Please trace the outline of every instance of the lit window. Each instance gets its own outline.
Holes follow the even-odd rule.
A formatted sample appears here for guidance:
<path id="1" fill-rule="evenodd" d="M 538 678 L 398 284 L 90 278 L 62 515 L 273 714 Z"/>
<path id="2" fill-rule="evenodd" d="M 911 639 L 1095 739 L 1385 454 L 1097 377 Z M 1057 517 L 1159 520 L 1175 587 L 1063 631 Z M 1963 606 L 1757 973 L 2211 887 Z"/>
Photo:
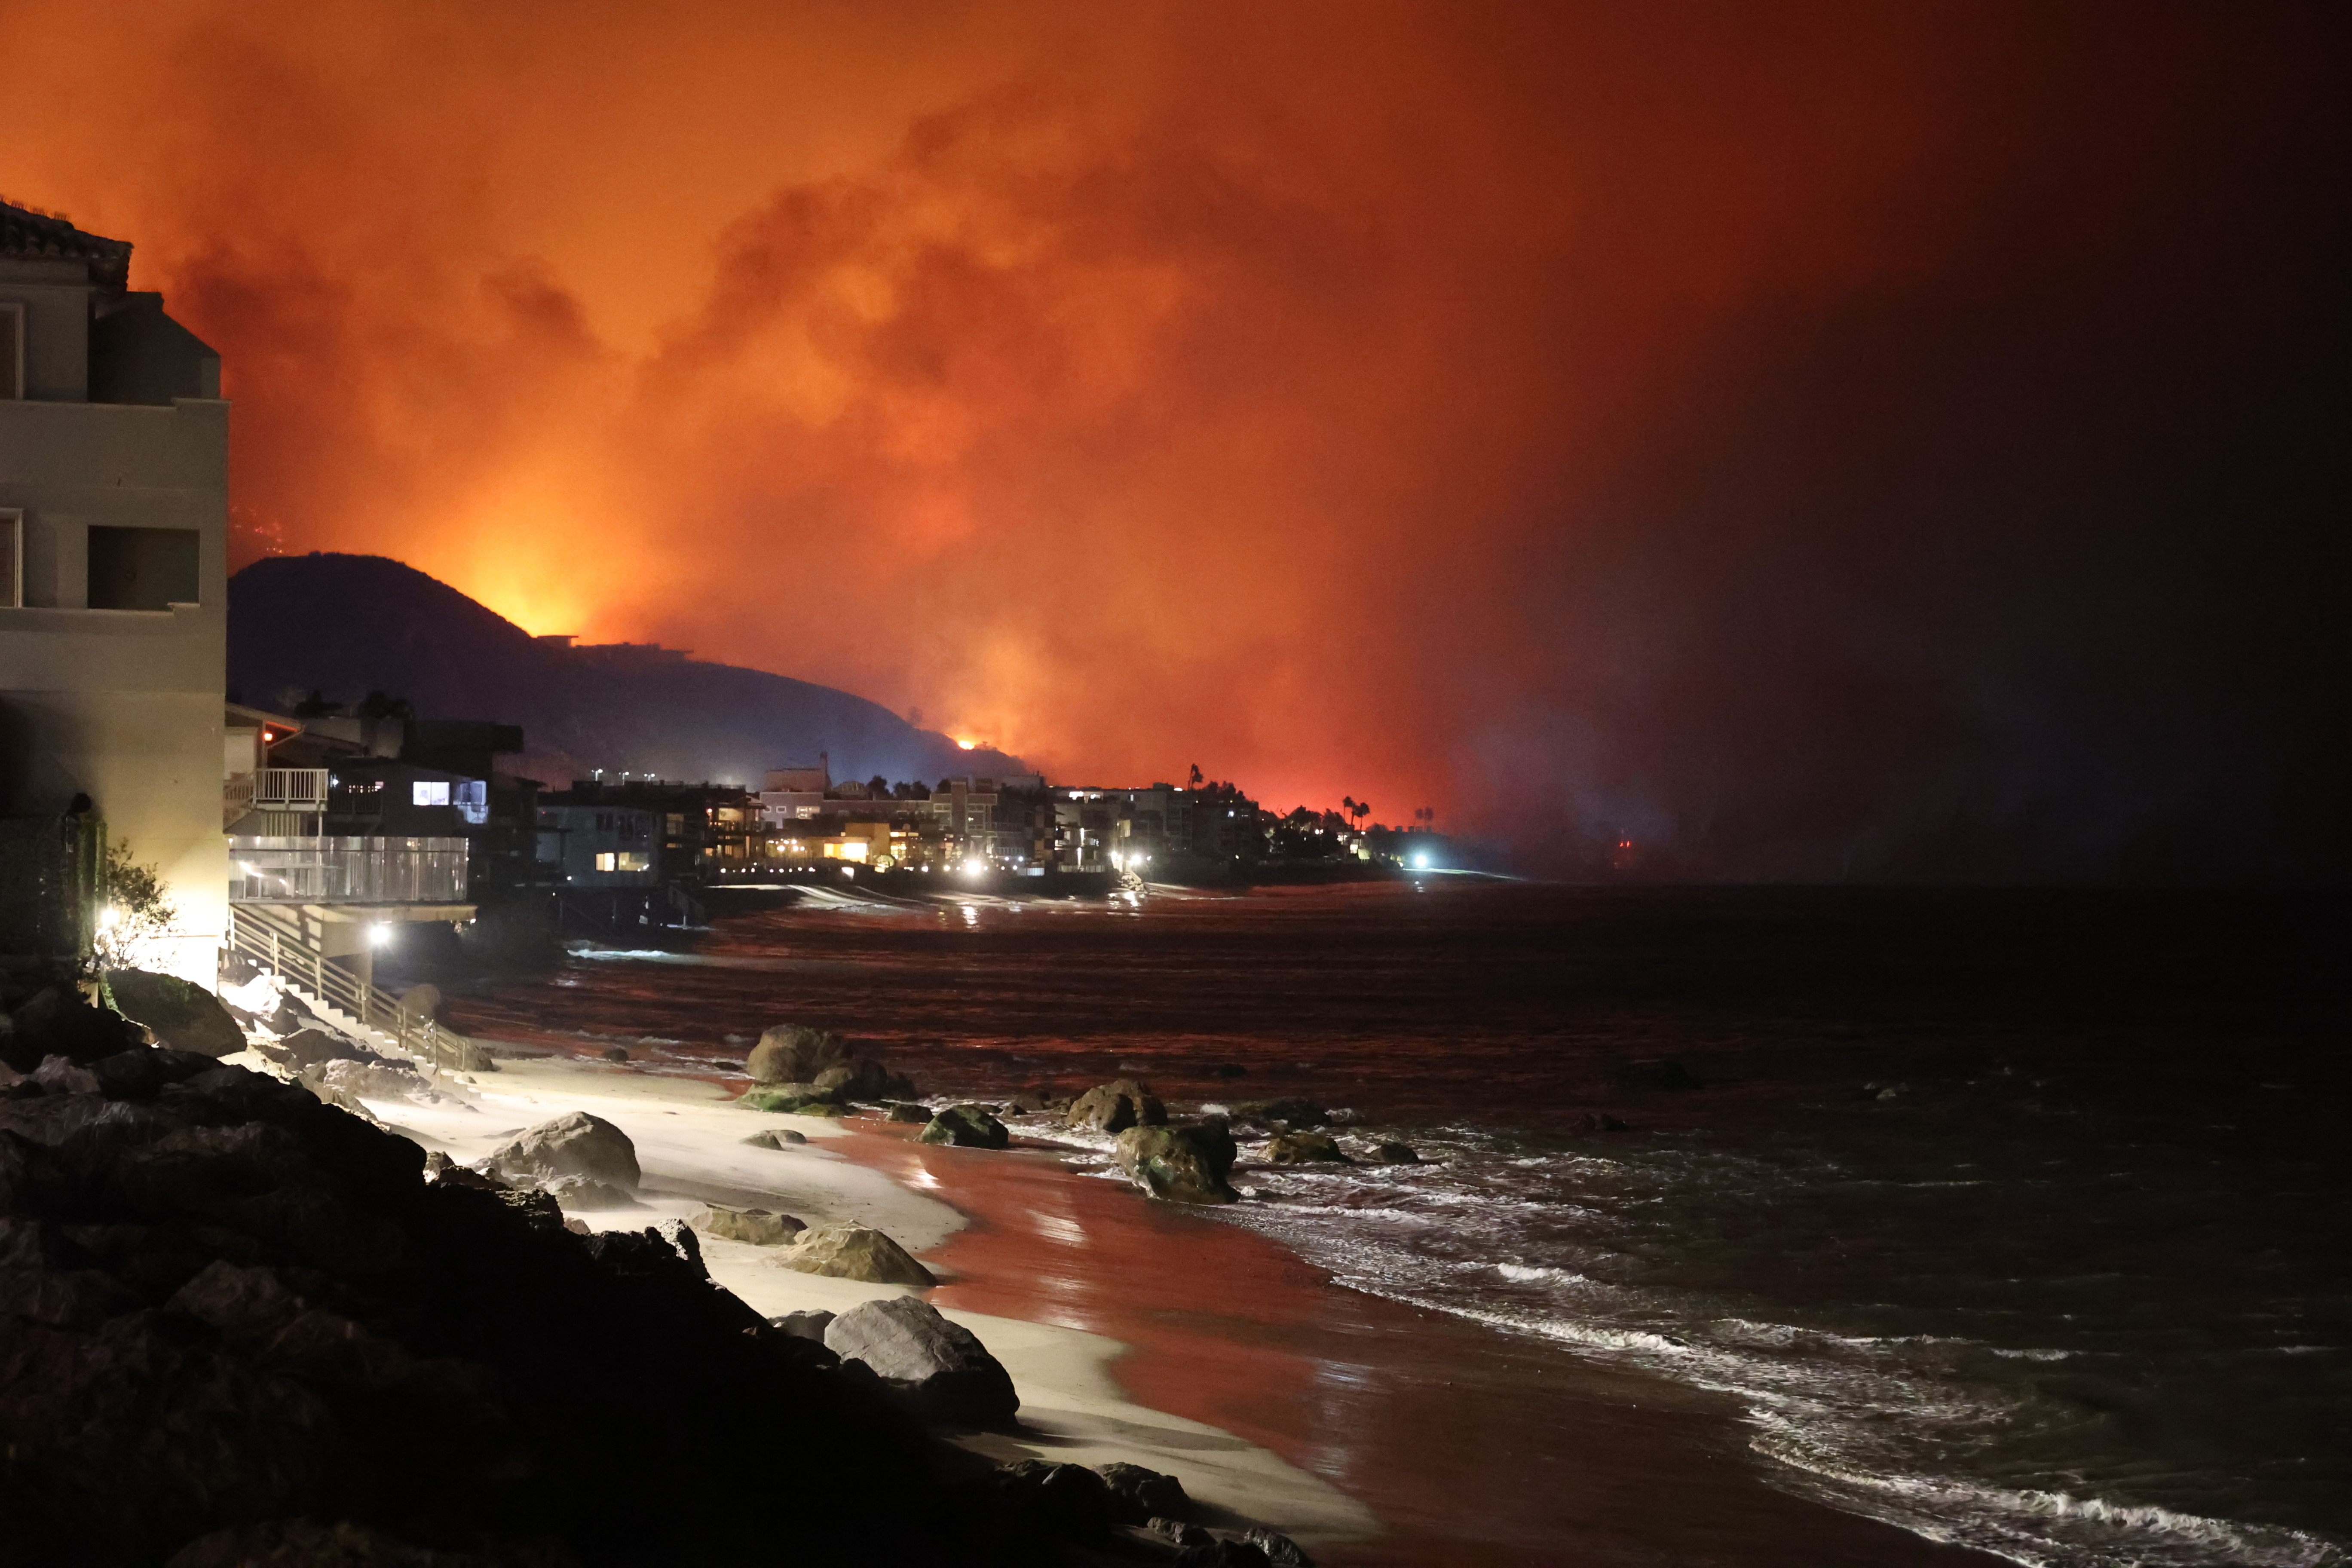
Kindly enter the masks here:
<path id="1" fill-rule="evenodd" d="M 618 869 L 618 856 L 612 852 L 601 852 L 594 857 L 595 869 L 601 872 L 610 872 Z"/>
<path id="2" fill-rule="evenodd" d="M 412 805 L 418 806 L 447 806 L 450 803 L 450 786 L 446 781 L 414 781 L 412 787 Z"/>

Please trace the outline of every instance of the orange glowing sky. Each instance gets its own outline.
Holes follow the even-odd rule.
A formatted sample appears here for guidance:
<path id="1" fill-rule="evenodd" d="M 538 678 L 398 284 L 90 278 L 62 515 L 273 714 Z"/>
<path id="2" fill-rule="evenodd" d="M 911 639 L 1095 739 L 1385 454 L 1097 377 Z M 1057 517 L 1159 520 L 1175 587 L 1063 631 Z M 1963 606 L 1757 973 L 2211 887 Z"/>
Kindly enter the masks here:
<path id="1" fill-rule="evenodd" d="M 2037 8 L 1377 5 L 481 4 L 158 0 L 98 26 L 88 0 L 14 0 L 0 16 L 15 110 L 1 190 L 137 244 L 136 278 L 223 352 L 236 413 L 234 502 L 242 551 L 331 549 L 396 555 L 538 631 L 646 640 L 844 687 L 1075 780 L 1233 777 L 1276 805 L 1368 795 L 1385 820 L 1434 803 L 1441 825 L 1477 829 L 1522 806 L 1529 772 L 1572 774 L 1592 814 L 1690 825 L 1706 806 L 1691 747 L 1660 752 L 1628 691 L 1695 713 L 1664 673 L 1714 601 L 1688 596 L 1689 538 L 1653 514 L 1703 455 L 1716 369 L 1767 324 L 1950 289 L 2019 225 L 2106 203 L 2077 238 L 2097 257 L 2147 221 L 2113 178 L 2158 156 L 2116 126 L 2165 126 L 2216 56 L 2203 25 L 2149 23 L 2122 59 L 2097 13 L 2043 26 Z M 2291 69 L 2293 39 L 2250 46 L 2252 74 Z M 1653 572 L 1639 542 L 1681 539 Z"/>

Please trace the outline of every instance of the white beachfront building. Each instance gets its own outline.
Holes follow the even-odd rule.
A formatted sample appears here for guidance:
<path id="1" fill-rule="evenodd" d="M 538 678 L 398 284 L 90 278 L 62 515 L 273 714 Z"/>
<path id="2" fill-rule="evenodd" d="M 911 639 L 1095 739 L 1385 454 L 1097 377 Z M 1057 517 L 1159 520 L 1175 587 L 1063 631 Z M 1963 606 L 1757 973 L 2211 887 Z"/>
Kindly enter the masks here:
<path id="1" fill-rule="evenodd" d="M 32 908 L 47 888 L 38 864 L 64 841 L 127 843 L 133 860 L 157 868 L 178 912 L 177 928 L 140 961 L 210 987 L 227 924 L 228 859 L 223 812 L 227 419 L 217 355 L 163 312 L 160 296 L 127 289 L 131 245 L 85 233 L 59 216 L 0 204 L 0 813 L 12 950 L 24 955 L 30 932 L 56 947 L 57 912 Z"/>

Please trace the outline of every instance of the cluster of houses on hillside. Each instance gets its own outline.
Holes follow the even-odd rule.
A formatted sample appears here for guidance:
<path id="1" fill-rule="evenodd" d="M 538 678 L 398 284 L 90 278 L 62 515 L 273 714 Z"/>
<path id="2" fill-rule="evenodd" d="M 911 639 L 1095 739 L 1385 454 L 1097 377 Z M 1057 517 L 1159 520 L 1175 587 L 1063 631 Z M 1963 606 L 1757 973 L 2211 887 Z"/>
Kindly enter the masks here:
<path id="1" fill-rule="evenodd" d="M 173 911 L 141 962 L 211 986 L 222 951 L 367 965 L 369 948 L 402 921 L 465 922 L 485 907 L 545 910 L 560 925 L 614 929 L 698 923 L 710 889 L 826 879 L 938 885 L 942 879 L 1227 879 L 1271 860 L 1359 861 L 1400 851 L 1336 812 L 1275 818 L 1229 784 L 1072 788 L 1029 777 L 950 777 L 929 783 L 834 780 L 827 758 L 768 773 L 761 787 L 625 777 L 547 778 L 513 725 L 420 717 L 377 693 L 346 710 L 321 699 L 284 713 L 229 700 L 226 689 L 227 425 L 217 356 L 128 283 L 130 245 L 84 233 L 60 216 L 0 203 L 0 965 L 55 966 L 88 951 L 108 913 L 104 869 L 109 844 L 152 869 Z"/>

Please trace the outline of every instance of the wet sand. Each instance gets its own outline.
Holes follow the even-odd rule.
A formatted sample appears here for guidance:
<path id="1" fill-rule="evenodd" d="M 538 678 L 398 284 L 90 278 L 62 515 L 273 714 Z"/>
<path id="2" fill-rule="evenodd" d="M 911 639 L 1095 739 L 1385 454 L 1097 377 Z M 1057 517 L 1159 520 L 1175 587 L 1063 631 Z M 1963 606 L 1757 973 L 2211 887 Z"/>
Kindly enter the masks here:
<path id="1" fill-rule="evenodd" d="M 1318 1559 L 1331 1564 L 1507 1568 L 1589 1563 L 1985 1568 L 2003 1561 L 1820 1506 L 1767 1486 L 1730 1402 L 1663 1382 L 1600 1370 L 1549 1347 L 1340 1288 L 1263 1236 L 1142 1198 L 1117 1183 L 1076 1173 L 1042 1148 L 999 1152 L 919 1145 L 906 1129 L 860 1122 L 866 1135 L 835 1144 L 845 1155 L 950 1202 L 971 1219 L 929 1258 L 955 1276 L 932 1295 L 940 1306 L 1083 1330 L 1129 1346 L 1111 1371 L 1130 1399 L 1260 1444 L 1370 1506 L 1383 1528 L 1377 1539 L 1319 1547 Z"/>

